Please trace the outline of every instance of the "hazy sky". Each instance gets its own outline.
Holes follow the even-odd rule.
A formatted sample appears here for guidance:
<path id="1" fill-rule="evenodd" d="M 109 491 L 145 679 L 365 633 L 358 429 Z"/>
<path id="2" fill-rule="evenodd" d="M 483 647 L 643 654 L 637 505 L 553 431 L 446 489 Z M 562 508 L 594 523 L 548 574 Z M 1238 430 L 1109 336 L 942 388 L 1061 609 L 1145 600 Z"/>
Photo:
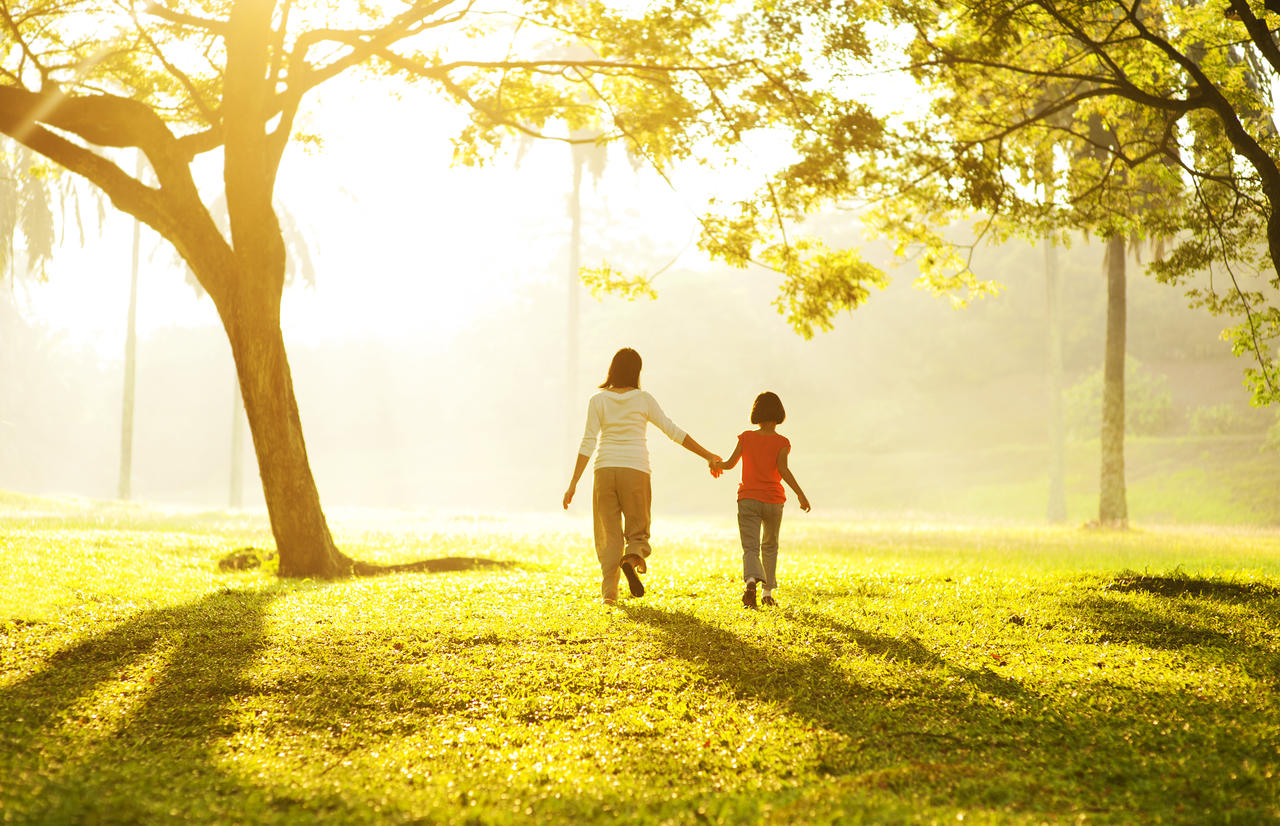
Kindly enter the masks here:
<path id="1" fill-rule="evenodd" d="M 299 130 L 322 135 L 322 147 L 290 146 L 277 187 L 277 202 L 294 215 L 313 250 L 318 289 L 288 291 L 284 305 L 286 334 L 294 342 L 429 332 L 446 337 L 488 311 L 515 287 L 566 277 L 547 268 L 562 249 L 571 176 L 570 150 L 564 143 L 542 142 L 482 168 L 453 167 L 451 138 L 465 123 L 465 114 L 425 88 L 410 88 L 398 100 L 374 83 L 337 82 L 315 97 Z M 30 291 L 39 318 L 101 348 L 108 357 L 122 336 L 127 287 L 131 221 L 109 209 L 105 236 L 61 249 L 49 270 L 55 277 Z M 698 210 L 712 186 L 725 197 L 748 190 L 760 177 L 730 170 L 712 174 L 696 163 L 680 171 L 678 192 L 645 167 L 637 171 L 616 146 L 602 182 L 587 181 L 586 206 L 595 212 L 643 219 L 643 226 L 629 228 L 657 241 L 650 252 L 666 261 L 683 251 L 681 266 L 706 262 L 692 244 Z M 169 245 L 144 227 L 142 278 L 138 319 L 141 334 L 166 326 L 216 324 L 211 305 L 185 283 Z M 203 181 L 218 185 L 218 169 L 207 162 L 201 170 Z"/>

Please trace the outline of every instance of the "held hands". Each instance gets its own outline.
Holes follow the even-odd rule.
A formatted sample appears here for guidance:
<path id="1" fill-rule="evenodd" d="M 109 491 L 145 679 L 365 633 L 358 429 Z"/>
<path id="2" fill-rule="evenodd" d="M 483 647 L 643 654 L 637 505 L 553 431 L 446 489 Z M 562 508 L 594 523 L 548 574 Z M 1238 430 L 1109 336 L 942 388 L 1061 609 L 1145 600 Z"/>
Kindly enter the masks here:
<path id="1" fill-rule="evenodd" d="M 713 478 L 718 478 L 723 474 L 724 468 L 724 464 L 722 459 L 719 455 L 712 454 L 708 460 L 709 472 Z"/>

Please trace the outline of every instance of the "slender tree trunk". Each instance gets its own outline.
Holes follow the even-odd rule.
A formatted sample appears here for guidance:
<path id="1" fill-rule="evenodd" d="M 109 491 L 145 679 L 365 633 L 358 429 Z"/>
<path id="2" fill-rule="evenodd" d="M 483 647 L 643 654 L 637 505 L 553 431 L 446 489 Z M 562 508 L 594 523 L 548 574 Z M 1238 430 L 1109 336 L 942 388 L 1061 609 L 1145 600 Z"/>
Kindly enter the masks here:
<path id="1" fill-rule="evenodd" d="M 233 384 L 233 403 L 231 427 L 229 493 L 229 507 L 237 509 L 243 506 L 243 465 L 244 443 L 244 406 L 238 377 Z"/>
<path id="2" fill-rule="evenodd" d="M 338 551 L 330 535 L 308 459 L 288 361 L 279 322 L 278 301 L 246 291 L 229 308 L 220 303 L 218 308 L 229 338 L 279 558 L 280 576 L 332 578 L 353 573 L 353 561 Z M 242 275 L 237 281 L 243 284 L 253 283 L 251 278 Z"/>
<path id="3" fill-rule="evenodd" d="M 581 263 L 582 223 L 581 193 L 586 154 L 576 145 L 571 145 L 573 169 L 572 186 L 569 203 L 569 213 L 571 228 L 567 285 L 566 375 L 567 447 L 564 455 L 569 455 L 576 451 L 577 443 L 575 427 L 580 425 L 578 418 L 578 367 L 579 363 L 580 297 L 581 289 L 579 272 Z"/>
<path id="4" fill-rule="evenodd" d="M 117 498 L 126 501 L 131 500 L 132 457 L 136 379 L 136 322 L 138 285 L 140 262 L 140 244 L 141 222 L 135 218 L 133 227 L 130 288 L 127 316 L 123 379 L 121 447 Z M 138 163 L 138 174 L 141 178 L 143 160 L 139 152 Z"/>
<path id="5" fill-rule="evenodd" d="M 1049 398 L 1049 432 L 1050 450 L 1047 516 L 1050 522 L 1064 522 L 1067 517 L 1065 490 L 1065 434 L 1063 392 L 1063 352 L 1061 307 L 1062 291 L 1058 263 L 1058 249 L 1048 235 L 1041 240 L 1044 245 L 1047 299 Z"/>
<path id="6" fill-rule="evenodd" d="M 1107 244 L 1107 270 L 1108 294 L 1101 432 L 1101 460 L 1099 521 L 1103 526 L 1127 527 L 1127 508 L 1124 464 L 1126 317 L 1126 276 L 1125 243 L 1123 236 L 1109 237 Z"/>

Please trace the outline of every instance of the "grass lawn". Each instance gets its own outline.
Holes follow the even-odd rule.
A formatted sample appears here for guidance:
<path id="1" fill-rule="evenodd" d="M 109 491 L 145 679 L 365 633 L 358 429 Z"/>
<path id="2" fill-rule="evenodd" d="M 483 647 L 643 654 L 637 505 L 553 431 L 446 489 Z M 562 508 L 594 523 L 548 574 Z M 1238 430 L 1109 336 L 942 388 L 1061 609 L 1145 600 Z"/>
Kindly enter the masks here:
<path id="1" fill-rule="evenodd" d="M 278 582 L 269 571 L 218 572 L 216 561 L 238 545 L 270 545 L 264 522 L 256 517 L 34 500 L 7 494 L 0 503 L 0 821 L 32 823 L 232 822 L 509 823 L 1273 823 L 1280 814 L 1280 531 L 1145 527 L 1121 535 L 1070 528 L 827 522 L 791 511 L 784 522 L 778 610 L 743 610 L 733 521 L 657 521 L 646 598 L 601 606 L 586 516 L 475 519 L 334 513 L 334 533 L 349 553 L 383 561 L 473 555 L 514 562 L 514 567 L 336 582 Z"/>

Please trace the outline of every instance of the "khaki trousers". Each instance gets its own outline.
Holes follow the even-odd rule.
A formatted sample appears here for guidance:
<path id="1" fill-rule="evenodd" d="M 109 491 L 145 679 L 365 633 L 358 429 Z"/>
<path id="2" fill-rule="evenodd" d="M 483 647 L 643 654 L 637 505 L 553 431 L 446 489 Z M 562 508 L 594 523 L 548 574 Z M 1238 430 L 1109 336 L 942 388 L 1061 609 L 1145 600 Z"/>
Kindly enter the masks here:
<path id="1" fill-rule="evenodd" d="M 601 568 L 603 598 L 609 600 L 617 599 L 621 560 L 625 553 L 647 558 L 651 551 L 648 540 L 650 535 L 651 489 L 649 473 L 629 468 L 608 467 L 597 469 L 594 474 L 593 495 L 594 543 Z"/>

